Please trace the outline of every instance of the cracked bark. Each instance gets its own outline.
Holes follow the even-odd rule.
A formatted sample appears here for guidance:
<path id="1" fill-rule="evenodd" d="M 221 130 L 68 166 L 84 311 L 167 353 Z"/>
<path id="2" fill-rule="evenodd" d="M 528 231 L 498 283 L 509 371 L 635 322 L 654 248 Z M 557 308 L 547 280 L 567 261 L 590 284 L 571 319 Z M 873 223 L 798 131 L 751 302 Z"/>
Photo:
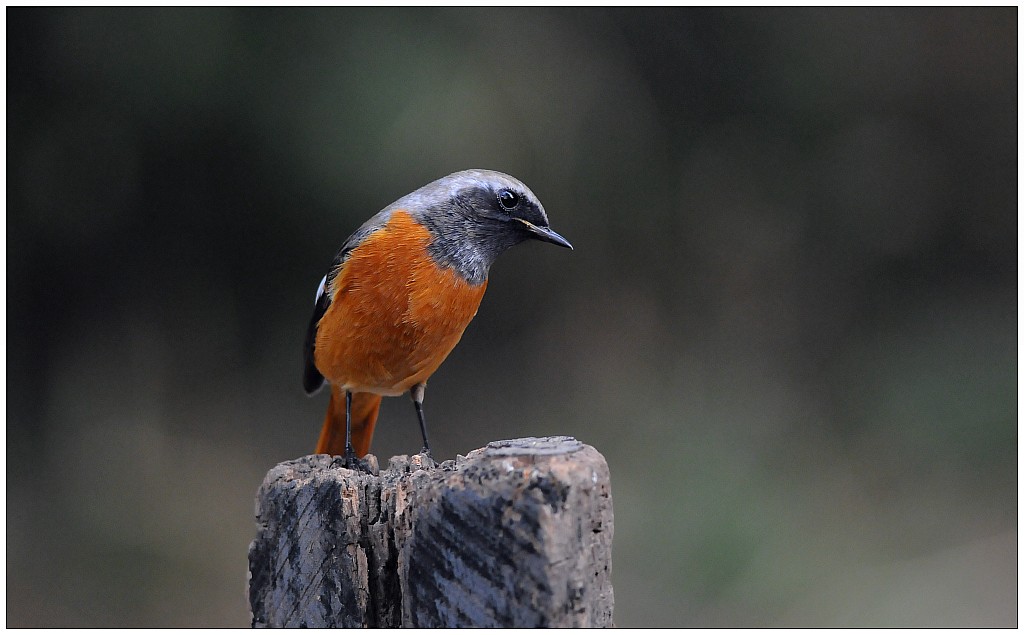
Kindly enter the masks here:
<path id="1" fill-rule="evenodd" d="M 360 471 L 347 470 L 341 457 L 313 455 L 280 464 L 268 473 L 257 495 L 258 535 L 249 548 L 249 596 L 254 626 L 449 627 L 612 626 L 613 593 L 610 580 L 613 519 L 608 467 L 598 451 L 567 436 L 498 441 L 438 466 L 422 455 L 394 457 L 383 472 L 371 454 Z"/>

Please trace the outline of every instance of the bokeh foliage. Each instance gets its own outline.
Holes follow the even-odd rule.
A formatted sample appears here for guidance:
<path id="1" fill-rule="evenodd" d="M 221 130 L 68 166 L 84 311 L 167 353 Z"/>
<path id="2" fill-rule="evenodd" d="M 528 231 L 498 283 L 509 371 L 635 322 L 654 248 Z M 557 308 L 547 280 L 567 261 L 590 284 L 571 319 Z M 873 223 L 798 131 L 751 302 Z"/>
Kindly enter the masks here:
<path id="1" fill-rule="evenodd" d="M 7 8 L 7 617 L 9 626 L 185 626 L 246 624 L 245 581 L 254 492 L 267 468 L 313 450 L 326 401 L 301 392 L 301 345 L 317 282 L 343 239 L 368 216 L 406 192 L 455 170 L 478 166 L 510 172 L 530 184 L 576 252 L 525 244 L 498 260 L 480 314 L 431 384 L 426 404 L 438 456 L 447 459 L 498 438 L 568 433 L 600 449 L 610 463 L 616 514 L 614 576 L 619 626 L 1007 626 L 1016 624 L 1017 490 L 1017 9 L 119 9 Z M 373 451 L 383 457 L 418 450 L 418 431 L 407 399 L 386 400 Z"/>

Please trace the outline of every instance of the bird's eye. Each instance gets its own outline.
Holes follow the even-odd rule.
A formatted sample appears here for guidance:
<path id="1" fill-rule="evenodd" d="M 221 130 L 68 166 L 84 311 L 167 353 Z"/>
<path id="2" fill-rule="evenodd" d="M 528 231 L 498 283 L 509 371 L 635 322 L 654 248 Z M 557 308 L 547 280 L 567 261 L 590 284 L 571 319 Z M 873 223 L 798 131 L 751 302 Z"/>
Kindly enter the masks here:
<path id="1" fill-rule="evenodd" d="M 504 210 L 509 211 L 515 208 L 519 203 L 519 196 L 515 193 L 507 189 L 503 189 L 498 194 L 498 201 L 500 205 Z"/>

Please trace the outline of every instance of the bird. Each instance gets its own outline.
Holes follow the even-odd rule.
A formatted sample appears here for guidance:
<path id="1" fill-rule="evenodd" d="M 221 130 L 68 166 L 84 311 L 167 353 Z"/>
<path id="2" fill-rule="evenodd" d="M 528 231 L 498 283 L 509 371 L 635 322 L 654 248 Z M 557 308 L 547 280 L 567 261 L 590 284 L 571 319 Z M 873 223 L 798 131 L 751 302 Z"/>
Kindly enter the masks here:
<path id="1" fill-rule="evenodd" d="M 474 169 L 457 172 L 434 181 L 393 202 L 364 223 L 344 241 L 318 287 L 304 345 L 303 389 L 310 397 L 329 383 L 330 399 L 315 453 L 344 456 L 349 468 L 369 452 L 382 398 L 411 394 L 423 442 L 421 453 L 431 456 L 423 406 L 427 381 L 452 351 L 477 312 L 487 286 L 489 270 L 496 258 L 508 249 L 531 238 L 573 250 L 569 241 L 551 229 L 545 209 L 535 194 L 521 180 L 493 170 Z"/>

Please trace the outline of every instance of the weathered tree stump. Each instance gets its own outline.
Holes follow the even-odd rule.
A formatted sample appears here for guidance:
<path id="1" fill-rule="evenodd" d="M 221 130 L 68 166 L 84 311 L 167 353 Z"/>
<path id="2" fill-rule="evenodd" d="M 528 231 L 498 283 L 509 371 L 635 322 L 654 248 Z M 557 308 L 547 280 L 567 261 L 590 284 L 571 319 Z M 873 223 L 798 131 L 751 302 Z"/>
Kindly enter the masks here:
<path id="1" fill-rule="evenodd" d="M 612 627 L 613 592 L 610 579 L 613 518 L 608 466 L 600 453 L 570 437 L 545 437 L 496 442 L 437 466 L 424 455 L 394 457 L 385 471 L 377 471 L 375 457 L 366 457 L 363 472 L 346 469 L 342 458 L 316 454 L 277 465 L 267 475 L 256 498 L 258 533 L 249 550 L 249 596 L 254 626 L 427 627 Z"/>

